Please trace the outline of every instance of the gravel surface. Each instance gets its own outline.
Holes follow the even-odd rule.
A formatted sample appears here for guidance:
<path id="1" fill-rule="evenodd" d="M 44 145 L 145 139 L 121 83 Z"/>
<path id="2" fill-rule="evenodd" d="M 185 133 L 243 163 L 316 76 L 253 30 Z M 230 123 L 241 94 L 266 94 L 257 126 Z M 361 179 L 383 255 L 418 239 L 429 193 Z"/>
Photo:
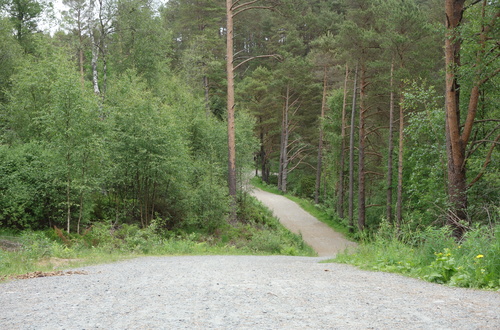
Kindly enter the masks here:
<path id="1" fill-rule="evenodd" d="M 342 252 L 347 249 L 355 247 L 356 243 L 349 241 L 341 234 L 333 230 L 327 225 L 321 222 L 305 211 L 296 203 L 283 196 L 274 194 L 255 188 L 250 193 L 271 210 L 284 226 L 294 233 L 300 234 L 305 242 L 309 245 L 317 252 L 318 256 L 335 256 L 338 252 Z"/>
<path id="2" fill-rule="evenodd" d="M 19 280 L 0 284 L 0 329 L 284 329 L 481 329 L 500 329 L 500 293 L 450 288 L 392 274 L 363 271 L 347 265 L 319 263 L 323 258 L 271 256 L 185 256 L 181 257 L 146 257 L 115 263 L 81 268 L 72 275 Z"/>
<path id="3" fill-rule="evenodd" d="M 363 271 L 347 265 L 319 263 L 323 258 L 271 256 L 185 256 L 181 257 L 146 257 L 115 263 L 81 268 L 56 274 L 65 276 L 38 277 L 0 284 L 0 329 L 267 329 L 500 329 L 500 293 L 450 288 L 392 274 Z M 256 190 L 254 194 L 268 206 L 290 230 L 301 233 L 304 239 L 322 256 L 331 256 L 353 244 L 303 211 L 294 203 L 283 197 Z"/>

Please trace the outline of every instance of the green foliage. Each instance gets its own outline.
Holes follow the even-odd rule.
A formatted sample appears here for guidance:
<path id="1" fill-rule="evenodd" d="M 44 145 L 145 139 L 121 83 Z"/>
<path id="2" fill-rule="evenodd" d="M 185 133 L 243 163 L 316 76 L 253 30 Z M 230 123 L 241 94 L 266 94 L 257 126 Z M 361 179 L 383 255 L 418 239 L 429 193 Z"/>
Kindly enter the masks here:
<path id="1" fill-rule="evenodd" d="M 60 186 L 56 184 L 49 184 L 57 179 L 57 173 L 52 166 L 46 166 L 53 162 L 53 157 L 46 145 L 42 143 L 34 142 L 15 146 L 0 145 L 0 227 L 22 229 L 28 228 L 35 229 L 40 229 L 47 225 L 48 221 L 55 220 L 57 214 L 52 207 L 60 197 Z"/>
<path id="2" fill-rule="evenodd" d="M 154 12 L 151 2 L 131 0 L 117 2 L 116 16 L 114 19 L 114 29 L 117 31 L 111 35 L 112 41 L 110 44 L 111 48 L 110 52 L 116 55 L 110 58 L 111 71 L 124 72 L 127 70 L 134 70 L 145 79 L 150 87 L 159 83 L 163 68 L 167 66 L 171 52 L 171 42 L 172 36 L 169 30 L 164 28 L 160 19 Z"/>
<path id="3" fill-rule="evenodd" d="M 62 50 L 52 49 L 49 45 L 45 45 L 44 52 L 39 58 L 28 58 L 23 66 L 13 78 L 13 89 L 8 94 L 10 102 L 6 106 L 6 125 L 10 131 L 5 137 L 5 141 L 12 145 L 6 152 L 14 152 L 23 149 L 22 144 L 37 146 L 43 150 L 36 156 L 34 165 L 39 169 L 31 174 L 38 189 L 48 192 L 46 197 L 33 198 L 39 211 L 31 216 L 40 223 L 27 224 L 19 222 L 10 224 L 22 228 L 39 228 L 46 225 L 43 221 L 53 222 L 59 225 L 63 224 L 62 215 L 66 214 L 67 222 L 71 222 L 71 212 L 79 210 L 79 223 L 84 214 L 83 210 L 88 203 L 88 196 L 98 189 L 97 171 L 102 155 L 101 137 L 100 133 L 102 124 L 99 116 L 97 100 L 94 95 L 82 89 L 79 78 Z M 25 186 L 17 186 L 22 192 L 32 188 L 30 182 L 25 182 Z M 83 221 L 88 221 L 88 212 L 84 212 L 87 218 Z M 32 165 L 29 160 L 27 165 Z M 27 210 L 27 216 L 31 213 Z"/>
<path id="4" fill-rule="evenodd" d="M 109 185 L 114 193 L 129 192 L 121 195 L 118 201 L 120 212 L 123 216 L 122 221 L 139 221 L 143 227 L 147 227 L 154 216 L 156 211 L 160 217 L 169 218 L 168 214 L 177 215 L 182 218 L 184 194 L 186 188 L 185 183 L 187 179 L 189 161 L 186 137 L 181 131 L 185 125 L 175 114 L 181 109 L 169 109 L 147 89 L 146 85 L 133 71 L 129 71 L 110 85 L 108 96 L 108 105 L 109 119 L 112 129 L 109 147 L 110 162 L 114 165 L 109 173 Z M 168 197 L 174 193 L 178 194 L 176 201 Z M 128 191 L 127 187 L 134 187 Z"/>
<path id="5" fill-rule="evenodd" d="M 457 71 L 457 78 L 461 87 L 460 98 L 461 110 L 463 114 L 462 124 L 468 111 L 469 101 L 473 87 L 481 81 L 485 81 L 480 88 L 476 118 L 471 135 L 471 139 L 466 153 L 467 159 L 466 163 L 469 182 L 474 182 L 467 192 L 469 206 L 468 210 L 470 218 L 475 222 L 488 223 L 487 219 L 490 217 L 492 206 L 499 204 L 500 179 L 500 150 L 498 143 L 500 136 L 498 130 L 498 118 L 500 118 L 500 95 L 499 91 L 500 77 L 497 69 L 500 65 L 496 40 L 500 37 L 500 31 L 498 27 L 498 5 L 488 2 L 485 6 L 478 4 L 469 8 L 464 14 L 465 24 L 461 24 L 458 32 L 462 41 L 461 50 L 461 64 Z M 484 37 L 478 37 L 479 33 L 484 33 Z"/>
<path id="6" fill-rule="evenodd" d="M 35 0 L 10 0 L 7 4 L 6 8 L 15 31 L 15 36 L 24 49 L 25 52 L 32 52 L 33 50 L 32 38 L 36 31 L 38 20 L 41 15 L 45 5 L 43 2 Z"/>
<path id="7" fill-rule="evenodd" d="M 292 191 L 294 195 L 303 198 L 310 199 L 314 198 L 316 180 L 315 176 L 311 175 L 307 175 L 307 173 L 300 173 L 299 175 L 295 175 L 297 172 L 290 174 L 289 181 L 290 185 L 293 187 Z"/>
<path id="8" fill-rule="evenodd" d="M 7 251 L 0 248 L 0 281 L 4 276 L 42 270 L 53 270 L 68 266 L 104 262 L 136 256 L 150 255 L 221 254 L 276 254 L 314 256 L 314 251 L 304 243 L 301 237 L 290 232 L 280 225 L 279 221 L 269 211 L 253 198 L 246 196 L 240 207 L 241 216 L 245 218 L 245 223 L 219 225 L 213 234 L 205 230 L 183 231 L 164 231 L 160 220 L 154 220 L 149 227 L 142 229 L 136 224 L 127 224 L 115 225 L 110 221 L 95 222 L 83 235 L 73 234 L 69 235 L 59 230 L 33 231 L 25 231 L 18 234 L 6 231 L 0 232 L 0 238 L 19 243 L 20 249 L 16 251 Z M 65 261 L 62 265 L 57 264 L 61 259 Z"/>
<path id="9" fill-rule="evenodd" d="M 429 281 L 453 286 L 492 289 L 500 288 L 499 258 L 500 253 L 499 226 L 494 230 L 488 227 L 478 227 L 467 233 L 462 242 L 457 242 L 451 238 L 450 230 L 445 227 L 436 229 L 429 227 L 422 231 L 416 232 L 405 229 L 399 231 L 385 222 L 372 240 L 363 242 L 354 254 L 339 254 L 334 261 L 339 262 L 351 263 L 366 269 L 399 273 Z"/>
<path id="10" fill-rule="evenodd" d="M 53 225 L 78 231 L 92 222 L 113 218 L 115 223 L 137 224 L 145 229 L 155 219 L 159 219 L 166 229 L 186 227 L 208 228 L 212 231 L 224 222 L 228 204 L 225 180 L 226 169 L 225 124 L 205 116 L 202 102 L 187 91 L 184 85 L 171 75 L 165 74 L 154 89 L 132 70 L 110 79 L 106 101 L 100 106 L 97 98 L 85 86 L 82 90 L 79 77 L 61 52 L 53 52 L 47 45 L 47 52 L 39 58 L 30 58 L 14 77 L 13 86 L 4 114 L 8 134 L 4 134 L 4 140 L 8 145 L 1 145 L 0 168 L 2 172 L 0 202 L 3 207 L 0 213 L 1 225 L 20 229 L 29 228 L 38 229 Z M 238 117 L 239 161 L 242 169 L 250 162 L 255 145 L 252 135 L 253 119 L 241 113 Z"/>
<path id="11" fill-rule="evenodd" d="M 8 19 L 0 17 L 0 105 L 5 101 L 5 92 L 10 86 L 10 78 L 12 74 L 14 74 L 17 63 L 20 59 L 22 54 L 20 45 L 16 41 L 14 37 L 9 33 L 12 28 Z M 2 125 L 3 118 L 0 117 L 0 125 Z"/>
<path id="12" fill-rule="evenodd" d="M 446 150 L 445 141 L 441 138 L 444 130 L 444 113 L 442 109 L 442 98 L 438 96 L 435 87 L 424 81 L 415 81 L 408 84 L 405 90 L 403 106 L 409 113 L 407 119 L 408 124 L 405 128 L 405 157 L 404 188 L 406 196 L 405 210 L 410 218 L 418 218 L 418 224 L 431 224 L 442 212 L 445 207 L 447 199 L 446 190 Z"/>

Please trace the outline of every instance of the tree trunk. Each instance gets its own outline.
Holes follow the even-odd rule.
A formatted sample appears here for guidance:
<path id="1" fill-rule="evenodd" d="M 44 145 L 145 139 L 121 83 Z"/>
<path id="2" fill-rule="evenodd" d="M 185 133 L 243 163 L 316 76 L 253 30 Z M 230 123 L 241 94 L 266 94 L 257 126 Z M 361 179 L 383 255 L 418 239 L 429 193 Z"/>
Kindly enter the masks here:
<path id="1" fill-rule="evenodd" d="M 495 11 L 489 23 L 486 19 L 486 7 L 493 4 L 489 1 L 483 0 L 481 14 L 481 27 L 478 33 L 478 43 L 473 84 L 471 89 L 465 122 L 461 126 L 460 115 L 460 87 L 457 80 L 456 71 L 461 66 L 460 59 L 460 50 L 462 40 L 458 34 L 457 29 L 462 22 L 465 0 L 445 0 L 446 19 L 445 57 L 446 71 L 446 132 L 448 167 L 448 191 L 450 206 L 450 211 L 448 215 L 448 223 L 454 230 L 454 235 L 458 238 L 462 237 L 469 221 L 467 214 L 467 188 L 476 182 L 478 177 L 467 186 L 466 179 L 466 149 L 470 139 L 476 117 L 481 86 L 500 72 L 500 69 L 496 68 L 489 72 L 482 71 L 484 58 L 489 52 L 486 48 L 487 40 L 494 40 L 494 36 L 488 36 L 500 16 L 500 11 Z M 484 167 L 488 164 L 491 153 L 487 154 Z M 492 141 L 492 149 L 497 142 Z M 479 3 L 479 0 L 472 4 Z"/>
<path id="2" fill-rule="evenodd" d="M 82 16 L 81 18 L 82 9 L 78 7 L 77 18 L 78 33 L 79 41 L 79 61 L 80 77 L 82 88 L 82 90 L 85 86 L 84 87 L 85 82 L 84 77 L 84 64 L 83 39 Z"/>
<path id="3" fill-rule="evenodd" d="M 403 99 L 403 95 L 401 92 L 400 96 L 399 117 L 399 139 L 398 162 L 398 172 L 397 195 L 396 217 L 397 225 L 398 230 L 401 226 L 402 221 L 403 199 L 403 180 L 404 144 L 404 116 Z"/>
<path id="4" fill-rule="evenodd" d="M 366 65 L 363 61 L 361 68 L 360 93 L 359 131 L 359 145 L 358 172 L 358 230 L 363 231 L 365 227 L 366 217 L 365 175 L 365 142 L 366 137 L 365 126 L 365 118 L 367 110 L 366 105 Z"/>
<path id="5" fill-rule="evenodd" d="M 92 57 L 91 61 L 92 73 L 92 80 L 94 92 L 96 95 L 100 95 L 100 91 L 98 81 L 98 73 L 97 64 L 99 53 L 96 35 L 95 36 L 96 30 L 96 21 L 92 15 L 94 11 L 95 2 L 91 0 L 89 8 L 90 17 L 89 22 L 89 30 L 91 41 L 91 45 Z"/>
<path id="6" fill-rule="evenodd" d="M 205 102 L 206 117 L 208 118 L 210 114 L 210 110 L 209 95 L 209 88 L 208 77 L 209 76 L 205 75 L 203 77 L 203 82 Z"/>
<path id="7" fill-rule="evenodd" d="M 101 92 L 101 97 L 104 101 L 106 91 L 107 83 L 107 61 L 106 42 L 105 40 L 107 33 L 105 25 L 103 18 L 103 0 L 98 0 L 99 4 L 99 20 L 100 34 L 99 47 L 102 57 L 103 67 L 102 71 L 103 75 L 102 77 Z"/>
<path id="8" fill-rule="evenodd" d="M 103 41 L 102 48 L 102 61 L 103 65 L 102 72 L 103 73 L 102 80 L 101 97 L 103 101 L 105 97 L 107 88 L 107 54 L 105 48 L 106 46 Z"/>
<path id="9" fill-rule="evenodd" d="M 344 219 L 344 180 L 345 146 L 345 140 L 346 118 L 347 93 L 347 84 L 349 76 L 349 69 L 346 63 L 346 70 L 344 84 L 344 91 L 342 112 L 341 135 L 341 145 L 339 167 L 339 178 L 338 201 L 338 213 L 340 218 Z"/>
<path id="10" fill-rule="evenodd" d="M 68 234 L 70 233 L 71 217 L 71 187 L 72 181 L 70 165 L 71 161 L 71 155 L 69 151 L 66 153 L 67 173 L 66 195 L 67 213 L 67 229 L 66 229 Z"/>
<path id="11" fill-rule="evenodd" d="M 386 211 L 386 216 L 389 223 L 393 223 L 392 214 L 392 197 L 393 165 L 393 148 L 394 150 L 393 140 L 394 108 L 394 92 L 393 88 L 394 84 L 394 59 L 391 64 L 390 83 L 390 98 L 389 121 L 389 130 L 388 153 L 387 178 L 387 188 Z M 400 133 L 401 136 L 401 130 Z"/>
<path id="12" fill-rule="evenodd" d="M 318 152 L 317 161 L 316 177 L 315 194 L 315 203 L 318 204 L 319 202 L 319 196 L 320 190 L 322 169 L 323 147 L 323 134 L 324 136 L 323 127 L 323 120 L 325 116 L 326 105 L 327 89 L 327 68 L 325 65 L 324 69 L 323 86 L 323 90 L 320 121 L 319 130 Z"/>
<path id="13" fill-rule="evenodd" d="M 290 90 L 287 84 L 286 91 L 285 104 L 283 109 L 282 130 L 282 139 L 281 146 L 280 165 L 280 190 L 285 193 L 287 192 L 287 187 L 288 165 L 288 151 L 289 129 L 289 122 L 290 94 Z"/>
<path id="14" fill-rule="evenodd" d="M 95 32 L 93 31 L 93 27 L 91 27 L 91 31 L 92 53 L 92 58 L 91 62 L 92 70 L 92 80 L 93 84 L 94 92 L 96 95 L 100 95 L 100 91 L 98 81 L 98 74 L 97 63 L 99 54 L 98 53 L 98 48 L 96 43 L 97 43 L 95 36 Z"/>
<path id="15" fill-rule="evenodd" d="M 454 235 L 460 238 L 463 234 L 462 226 L 457 225 L 457 220 L 467 221 L 466 210 L 467 206 L 466 183 L 465 150 L 466 143 L 460 135 L 460 105 L 459 107 L 460 90 L 455 71 L 461 65 L 460 60 L 460 55 L 461 41 L 457 34 L 456 30 L 462 20 L 465 0 L 445 0 L 446 24 L 447 31 L 445 41 L 446 92 L 446 132 L 448 167 L 448 192 L 451 210 L 448 218 L 448 222 L 454 229 Z"/>
<path id="16" fill-rule="evenodd" d="M 234 84 L 234 72 L 233 35 L 234 31 L 233 26 L 233 17 L 232 0 L 226 0 L 227 32 L 226 64 L 227 78 L 227 114 L 228 136 L 228 180 L 229 194 L 231 199 L 230 220 L 232 222 L 236 222 L 237 200 L 236 169 L 236 153 L 235 130 L 235 119 L 234 115 L 235 107 Z"/>
<path id="17" fill-rule="evenodd" d="M 357 87 L 357 82 L 358 66 L 356 66 L 353 87 L 353 94 L 351 115 L 350 136 L 350 141 L 349 164 L 349 211 L 349 228 L 350 232 L 354 232 L 354 142 L 355 120 L 356 109 Z"/>
<path id="18" fill-rule="evenodd" d="M 260 137 L 260 142 L 261 144 L 260 149 L 261 173 L 261 177 L 263 182 L 269 183 L 269 177 L 267 169 L 267 162 L 264 141 L 264 130 L 262 126 L 262 115 L 261 117 L 260 115 L 259 120 L 261 124 Z"/>
<path id="19" fill-rule="evenodd" d="M 285 119 L 285 109 L 286 107 L 284 105 L 282 112 L 282 118 L 281 125 L 282 123 L 280 138 L 280 154 L 279 159 L 278 180 L 278 190 L 282 191 L 283 166 L 284 160 L 283 161 L 284 149 L 284 143 Z"/>
<path id="20" fill-rule="evenodd" d="M 84 193 L 83 189 L 80 193 L 79 204 L 79 212 L 77 226 L 77 234 L 80 234 L 80 227 L 81 221 L 83 217 L 84 201 Z M 86 169 L 85 165 L 87 161 L 87 155 L 86 153 L 83 159 L 82 172 L 81 177 L 82 183 L 86 184 Z"/>

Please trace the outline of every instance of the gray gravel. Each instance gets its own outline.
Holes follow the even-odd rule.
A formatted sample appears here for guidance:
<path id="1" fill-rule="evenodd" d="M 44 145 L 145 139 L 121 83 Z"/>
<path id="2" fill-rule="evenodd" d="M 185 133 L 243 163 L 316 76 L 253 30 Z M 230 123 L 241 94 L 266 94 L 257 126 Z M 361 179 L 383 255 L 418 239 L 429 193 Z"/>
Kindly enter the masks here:
<path id="1" fill-rule="evenodd" d="M 80 268 L 88 274 L 18 280 L 0 284 L 0 329 L 276 329 L 500 329 L 500 293 L 450 288 L 392 274 L 363 271 L 347 265 L 319 263 L 321 258 L 275 256 L 187 256 L 183 257 L 145 257 L 117 263 Z"/>
<path id="2" fill-rule="evenodd" d="M 336 232 L 327 225 L 321 222 L 310 214 L 302 209 L 299 205 L 283 196 L 274 194 L 258 189 L 253 189 L 252 195 L 262 202 L 265 206 L 269 208 L 284 226 L 293 233 L 300 234 L 303 240 L 316 251 L 317 255 L 321 257 L 334 256 L 338 253 L 357 246 L 357 244 L 348 240 L 341 234 Z"/>

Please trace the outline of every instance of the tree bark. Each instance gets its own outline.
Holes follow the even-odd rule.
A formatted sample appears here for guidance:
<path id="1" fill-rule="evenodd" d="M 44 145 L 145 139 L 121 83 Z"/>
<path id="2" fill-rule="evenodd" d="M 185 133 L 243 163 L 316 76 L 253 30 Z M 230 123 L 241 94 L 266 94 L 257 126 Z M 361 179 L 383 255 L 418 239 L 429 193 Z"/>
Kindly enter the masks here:
<path id="1" fill-rule="evenodd" d="M 458 34 L 457 29 L 462 22 L 465 0 L 445 0 L 446 24 L 445 52 L 446 74 L 446 134 L 448 167 L 448 191 L 450 206 L 450 211 L 448 215 L 448 223 L 454 230 L 454 236 L 461 238 L 468 227 L 469 220 L 467 214 L 467 188 L 478 180 L 474 180 L 467 186 L 466 179 L 466 163 L 467 159 L 466 148 L 469 143 L 476 117 L 481 86 L 500 72 L 498 68 L 488 74 L 482 71 L 483 57 L 487 54 L 486 43 L 489 38 L 489 34 L 500 16 L 500 12 L 496 11 L 488 24 L 485 19 L 486 7 L 492 3 L 482 0 L 481 22 L 481 28 L 478 34 L 478 42 L 479 46 L 476 55 L 474 79 L 470 94 L 465 122 L 461 126 L 460 115 L 460 87 L 457 80 L 456 69 L 461 67 L 460 54 L 462 40 Z M 481 2 L 477 0 L 473 4 Z"/>
<path id="2" fill-rule="evenodd" d="M 349 77 L 349 68 L 346 63 L 346 68 L 344 84 L 344 90 L 342 111 L 341 136 L 341 145 L 339 165 L 339 178 L 338 201 L 338 213 L 340 218 L 344 219 L 344 180 L 345 146 L 345 141 L 346 119 L 347 93 L 347 84 Z"/>
<path id="3" fill-rule="evenodd" d="M 279 179 L 280 186 L 280 190 L 285 193 L 287 192 L 288 163 L 289 162 L 288 155 L 289 128 L 289 121 L 290 99 L 290 89 L 287 84 L 286 90 L 285 103 L 283 111 L 282 128 L 282 134 L 280 162 L 280 181 Z"/>
<path id="4" fill-rule="evenodd" d="M 350 141 L 349 164 L 349 211 L 348 209 L 349 217 L 349 228 L 350 232 L 354 232 L 354 142 L 355 120 L 356 108 L 357 88 L 357 84 L 358 66 L 356 66 L 354 78 L 353 89 L 353 94 L 351 115 L 350 132 Z"/>
<path id="5" fill-rule="evenodd" d="M 359 147 L 358 170 L 358 231 L 364 231 L 366 220 L 366 207 L 365 184 L 365 142 L 366 137 L 365 124 L 365 118 L 367 110 L 366 103 L 366 87 L 367 83 L 366 79 L 366 65 L 364 61 L 361 66 L 360 89 L 360 101 L 359 124 Z"/>
<path id="6" fill-rule="evenodd" d="M 260 151 L 261 171 L 261 177 L 263 182 L 269 183 L 269 176 L 267 164 L 267 157 L 265 149 L 264 136 L 264 129 L 262 125 L 262 116 L 259 116 L 259 120 L 261 125 L 260 132 L 260 142 L 261 146 L 260 147 Z"/>
<path id="7" fill-rule="evenodd" d="M 280 141 L 280 153 L 279 160 L 278 181 L 278 190 L 282 191 L 283 167 L 283 163 L 284 163 L 283 157 L 284 153 L 284 141 L 285 121 L 285 112 L 286 106 L 284 106 L 282 111 Z"/>
<path id="8" fill-rule="evenodd" d="M 392 190 L 393 172 L 393 156 L 394 148 L 393 139 L 393 135 L 394 127 L 393 129 L 394 121 L 394 92 L 393 88 L 394 84 L 394 59 L 391 64 L 390 83 L 390 96 L 389 119 L 389 129 L 388 152 L 387 175 L 387 188 L 386 211 L 386 216 L 389 223 L 393 223 L 392 212 L 392 198 L 393 194 Z"/>
<path id="9" fill-rule="evenodd" d="M 90 2 L 89 11 L 90 14 L 89 19 L 89 30 L 91 41 L 91 45 L 92 57 L 91 61 L 92 73 L 92 80 L 94 92 L 96 95 L 100 95 L 100 91 L 98 81 L 98 74 L 97 63 L 99 54 L 99 50 L 97 42 L 96 33 L 96 21 L 92 15 L 94 11 L 95 2 L 91 0 Z"/>
<path id="10" fill-rule="evenodd" d="M 84 88 L 85 81 L 84 78 L 84 60 L 83 41 L 83 37 L 82 16 L 82 8 L 79 6 L 77 10 L 77 24 L 78 28 L 79 46 L 79 61 L 80 77 L 82 88 L 83 90 Z"/>
<path id="11" fill-rule="evenodd" d="M 210 110 L 209 91 L 209 87 L 208 76 L 205 74 L 203 77 L 203 82 L 205 103 L 206 117 L 208 118 L 210 114 Z"/>
<path id="12" fill-rule="evenodd" d="M 323 134 L 324 136 L 323 128 L 323 122 L 325 115 L 326 107 L 327 87 L 328 89 L 327 82 L 327 68 L 325 65 L 324 69 L 323 86 L 323 90 L 321 110 L 319 130 L 318 152 L 317 161 L 316 175 L 315 196 L 315 203 L 318 204 L 319 202 L 319 197 L 321 182 L 322 167 L 323 149 Z"/>
<path id="13" fill-rule="evenodd" d="M 97 66 L 98 56 L 98 48 L 96 44 L 97 42 L 95 36 L 95 31 L 91 31 L 92 53 L 92 58 L 91 62 L 92 70 L 92 80 L 94 92 L 96 95 L 100 95 L 100 91 L 98 81 L 98 71 Z"/>
<path id="14" fill-rule="evenodd" d="M 234 32 L 233 23 L 233 7 L 232 0 L 226 0 L 226 14 L 227 18 L 226 35 L 227 39 L 226 50 L 227 91 L 227 114 L 228 136 L 228 181 L 229 193 L 231 201 L 230 212 L 230 222 L 236 222 L 237 212 L 237 196 L 236 173 L 236 153 L 235 130 L 235 119 L 234 115 L 235 107 L 234 84 L 234 62 L 233 36 Z"/>
<path id="15" fill-rule="evenodd" d="M 467 209 L 465 153 L 465 146 L 467 142 L 463 140 L 460 134 L 460 109 L 459 104 L 460 90 L 455 71 L 461 65 L 460 58 L 461 41 L 457 34 L 456 28 L 459 26 L 462 20 L 465 0 L 445 0 L 446 23 L 445 54 L 446 78 L 446 132 L 448 167 L 448 194 L 451 208 L 448 222 L 454 229 L 454 235 L 460 238 L 463 234 L 462 227 L 456 225 L 457 220 L 467 220 L 466 207 Z"/>
<path id="16" fill-rule="evenodd" d="M 404 148 L 404 116 L 403 99 L 403 95 L 401 92 L 400 96 L 399 117 L 399 139 L 398 162 L 398 174 L 397 195 L 396 218 L 396 222 L 398 230 L 401 226 L 402 221 L 403 199 L 403 182 Z"/>
<path id="17" fill-rule="evenodd" d="M 68 168 L 67 177 L 66 194 L 67 214 L 67 229 L 66 229 L 68 234 L 70 233 L 71 217 L 71 183 L 72 183 L 70 170 L 69 168 L 69 164 L 71 156 L 70 157 L 69 151 L 66 156 L 67 164 Z"/>
<path id="18" fill-rule="evenodd" d="M 102 69 L 103 77 L 102 75 L 101 93 L 101 97 L 104 102 L 107 86 L 107 43 L 106 38 L 108 33 L 104 19 L 103 14 L 103 0 L 99 0 L 99 20 L 100 34 L 99 47 L 102 57 L 103 68 Z"/>

